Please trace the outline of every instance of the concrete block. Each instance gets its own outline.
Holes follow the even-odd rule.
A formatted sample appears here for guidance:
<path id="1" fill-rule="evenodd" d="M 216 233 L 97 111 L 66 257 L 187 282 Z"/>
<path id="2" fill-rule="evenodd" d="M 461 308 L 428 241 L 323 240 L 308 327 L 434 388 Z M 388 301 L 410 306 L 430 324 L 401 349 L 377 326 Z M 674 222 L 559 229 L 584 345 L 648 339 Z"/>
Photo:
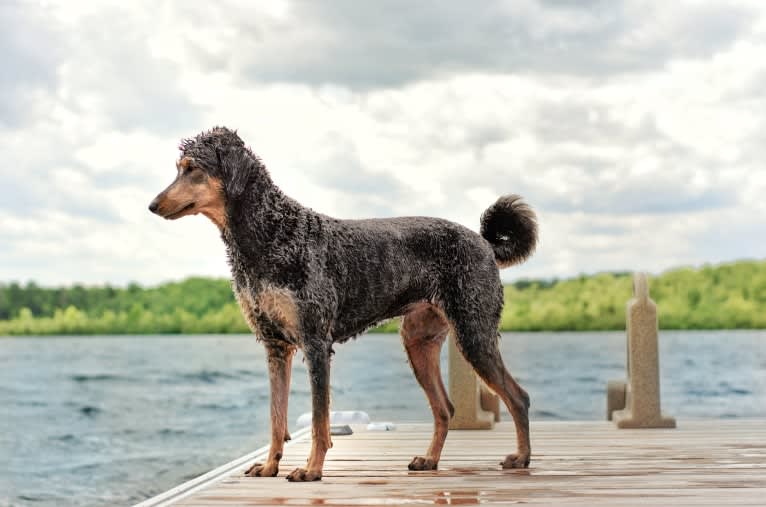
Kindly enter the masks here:
<path id="1" fill-rule="evenodd" d="M 634 277 L 634 297 L 628 301 L 626 311 L 627 327 L 627 371 L 628 379 L 624 391 L 624 409 L 610 411 L 611 418 L 619 428 L 672 428 L 676 426 L 675 420 L 662 414 L 660 407 L 660 392 L 657 307 L 649 297 L 648 282 L 646 273 L 636 273 Z M 610 383 L 611 387 L 608 394 L 608 411 L 619 406 L 619 383 Z"/>
<path id="2" fill-rule="evenodd" d="M 449 429 L 493 429 L 495 420 L 499 420 L 499 398 L 488 389 L 476 375 L 473 369 L 457 348 L 454 337 L 450 336 L 448 340 L 449 344 L 448 354 L 449 360 L 448 374 L 449 396 L 455 409 L 455 413 L 449 424 Z"/>
<path id="3" fill-rule="evenodd" d="M 625 409 L 627 385 L 624 381 L 613 380 L 608 382 L 607 387 L 607 420 L 611 421 L 614 411 Z"/>

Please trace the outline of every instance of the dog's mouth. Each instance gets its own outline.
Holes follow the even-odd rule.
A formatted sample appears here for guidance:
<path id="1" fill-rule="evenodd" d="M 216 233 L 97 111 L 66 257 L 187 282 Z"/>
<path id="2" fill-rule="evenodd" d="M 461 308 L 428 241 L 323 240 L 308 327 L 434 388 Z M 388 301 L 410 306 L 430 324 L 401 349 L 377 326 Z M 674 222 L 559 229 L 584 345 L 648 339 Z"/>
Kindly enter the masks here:
<path id="1" fill-rule="evenodd" d="M 173 212 L 167 214 L 163 216 L 163 218 L 171 220 L 179 218 L 185 213 L 195 207 L 195 202 L 192 202 L 180 208 Z"/>

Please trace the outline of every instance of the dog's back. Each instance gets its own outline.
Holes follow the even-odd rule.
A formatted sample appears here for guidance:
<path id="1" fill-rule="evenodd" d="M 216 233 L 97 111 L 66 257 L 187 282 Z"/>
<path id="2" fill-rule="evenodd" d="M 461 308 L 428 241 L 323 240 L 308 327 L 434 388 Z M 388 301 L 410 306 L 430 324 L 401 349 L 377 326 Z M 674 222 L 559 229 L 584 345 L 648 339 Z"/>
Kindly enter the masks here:
<path id="1" fill-rule="evenodd" d="M 337 291 L 337 313 L 331 333 L 335 341 L 343 341 L 386 319 L 404 314 L 409 306 L 420 301 L 436 302 L 457 286 L 478 283 L 485 293 L 502 297 L 502 289 L 494 254 L 490 244 L 478 234 L 463 226 L 443 219 L 427 217 L 399 217 L 394 218 L 354 220 L 332 220 L 326 231 L 328 257 L 322 276 L 327 278 L 327 291 Z"/>

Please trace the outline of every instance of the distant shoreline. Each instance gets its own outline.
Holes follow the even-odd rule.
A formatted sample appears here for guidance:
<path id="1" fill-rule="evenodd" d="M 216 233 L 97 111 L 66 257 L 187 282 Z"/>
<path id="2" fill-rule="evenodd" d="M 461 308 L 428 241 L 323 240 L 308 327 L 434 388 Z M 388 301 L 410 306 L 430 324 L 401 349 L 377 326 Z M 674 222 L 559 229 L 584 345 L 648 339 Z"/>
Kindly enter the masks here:
<path id="1" fill-rule="evenodd" d="M 0 340 L 16 338 L 112 338 L 142 337 L 149 338 L 161 337 L 206 338 L 217 336 L 228 338 L 256 338 L 252 333 L 237 333 L 230 333 L 143 333 L 135 334 L 121 333 L 99 334 L 31 334 L 0 335 Z M 498 330 L 504 334 L 544 334 L 548 333 L 565 334 L 608 333 L 625 332 L 625 328 L 620 329 L 563 330 L 548 330 L 544 329 L 534 330 Z M 666 328 L 660 328 L 660 333 L 665 332 L 724 331 L 728 332 L 749 331 L 766 331 L 766 328 Z M 398 337 L 398 331 L 381 331 L 373 329 L 358 336 L 357 340 L 368 334 L 389 335 L 393 337 Z"/>
<path id="2" fill-rule="evenodd" d="M 131 335 L 246 334 L 250 332 L 234 299 L 229 282 L 223 279 L 191 278 L 148 288 L 132 284 L 125 288 L 72 286 L 64 288 L 43 288 L 35 284 L 0 284 L 0 335 Z M 668 330 L 693 330 L 766 329 L 766 260 L 737 262 L 695 269 L 682 267 L 650 278 L 650 292 L 658 307 L 660 328 Z M 632 296 L 632 278 L 629 273 L 603 273 L 564 280 L 523 280 L 504 287 L 505 303 L 499 329 L 504 332 L 563 331 L 616 331 L 624 329 L 626 301 Z M 394 320 L 376 328 L 375 332 L 398 333 L 398 321 Z"/>

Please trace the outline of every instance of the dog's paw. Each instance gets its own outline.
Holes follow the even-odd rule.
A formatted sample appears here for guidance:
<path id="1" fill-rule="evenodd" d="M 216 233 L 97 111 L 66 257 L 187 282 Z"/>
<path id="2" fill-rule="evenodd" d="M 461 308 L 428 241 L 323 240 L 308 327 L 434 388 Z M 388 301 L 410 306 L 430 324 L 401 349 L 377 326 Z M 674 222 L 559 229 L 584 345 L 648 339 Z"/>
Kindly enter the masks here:
<path id="1" fill-rule="evenodd" d="M 245 475 L 249 477 L 275 477 L 278 473 L 278 463 L 268 462 L 264 464 L 258 463 L 253 464 L 246 472 L 245 470 Z"/>
<path id="2" fill-rule="evenodd" d="M 507 469 L 528 468 L 530 463 L 530 454 L 510 454 L 500 463 L 503 469 Z"/>
<path id="3" fill-rule="evenodd" d="M 321 471 L 302 469 L 304 468 L 297 468 L 287 476 L 287 480 L 291 482 L 303 482 L 316 481 L 321 480 L 322 476 L 322 472 Z"/>
<path id="4" fill-rule="evenodd" d="M 430 458 L 417 456 L 409 463 L 408 468 L 410 470 L 417 471 L 436 470 L 438 466 L 438 462 Z"/>

